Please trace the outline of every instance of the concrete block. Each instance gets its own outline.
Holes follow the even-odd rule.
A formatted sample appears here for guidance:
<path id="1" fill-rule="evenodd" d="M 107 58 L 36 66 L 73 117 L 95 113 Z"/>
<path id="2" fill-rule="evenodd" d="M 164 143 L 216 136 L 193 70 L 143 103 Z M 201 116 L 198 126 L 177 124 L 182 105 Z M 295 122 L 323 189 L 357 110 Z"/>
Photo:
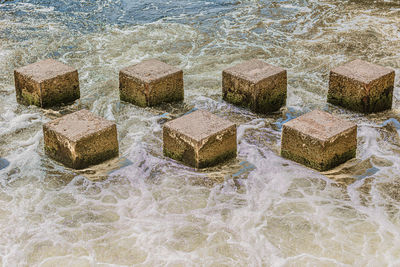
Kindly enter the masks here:
<path id="1" fill-rule="evenodd" d="M 252 59 L 227 69 L 222 72 L 222 85 L 223 99 L 228 102 L 232 103 L 239 106 L 248 107 L 253 111 L 259 113 L 266 113 L 276 111 L 286 104 L 287 90 L 287 73 L 285 69 L 271 65 L 257 59 Z"/>
<path id="2" fill-rule="evenodd" d="M 330 103 L 352 110 L 365 113 L 379 112 L 387 109 L 391 109 L 392 103 L 395 73 L 394 70 L 367 62 L 360 60 L 355 60 L 342 66 L 337 67 L 331 70 L 329 81 L 329 88 L 327 100 Z"/>
<path id="3" fill-rule="evenodd" d="M 49 107 L 72 102 L 75 100 L 80 98 L 80 92 L 78 74 L 77 70 L 65 64 L 52 59 L 46 59 L 14 70 L 14 74 L 17 102 L 26 105 L 35 105 L 41 107 Z"/>
<path id="4" fill-rule="evenodd" d="M 236 125 L 233 123 L 208 112 L 203 110 L 198 110 L 181 117 L 165 123 L 163 129 L 163 147 L 164 155 L 182 162 L 187 165 L 197 168 L 202 168 L 212 166 L 234 157 L 236 157 L 237 152 L 236 129 Z"/>
<path id="5" fill-rule="evenodd" d="M 158 105 L 164 102 L 171 102 L 182 101 L 184 98 L 183 75 L 183 71 L 175 67 L 154 59 L 146 60 L 138 64 L 130 66 L 121 70 L 119 76 L 120 99 L 124 101 L 132 103 L 141 107 L 152 106 Z"/>
<path id="6" fill-rule="evenodd" d="M 357 125 L 353 123 L 336 117 L 328 113 L 319 110 L 315 110 L 283 124 L 281 148 L 281 155 L 284 157 L 320 171 L 325 171 L 343 163 L 348 160 L 356 156 L 357 142 Z"/>
<path id="7" fill-rule="evenodd" d="M 96 116 L 86 110 L 81 110 L 74 113 L 66 115 L 47 123 L 43 126 L 45 151 L 48 156 L 64 164 L 69 167 L 76 169 L 81 169 L 96 164 L 100 163 L 108 159 L 115 157 L 119 154 L 116 124 L 112 122 Z"/>

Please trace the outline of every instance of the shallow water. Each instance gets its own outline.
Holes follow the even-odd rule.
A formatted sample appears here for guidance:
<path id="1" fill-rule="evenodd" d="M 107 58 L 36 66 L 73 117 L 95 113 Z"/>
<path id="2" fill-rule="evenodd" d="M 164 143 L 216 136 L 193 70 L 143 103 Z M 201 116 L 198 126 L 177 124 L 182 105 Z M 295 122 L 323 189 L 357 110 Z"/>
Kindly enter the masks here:
<path id="1" fill-rule="evenodd" d="M 366 266 L 400 266 L 400 52 L 400 4 L 396 1 L 306 1 L 160 1 L 106 1 L 3 1 L 0 6 L 0 263 L 4 266 Z M 335 169 L 322 174 L 279 157 L 281 124 L 314 108 L 323 109 L 359 124 L 357 158 Z M 200 172 L 162 157 L 162 124 L 167 120 L 178 116 L 195 108 L 207 109 L 238 124 L 238 159 Z M 120 145 L 120 158 L 79 172 L 66 168 L 47 158 L 43 151 L 42 123 L 81 108 L 87 108 L 99 115 L 117 122 Z M 356 58 L 395 68 L 397 74 L 393 110 L 366 116 L 326 104 L 328 72 L 331 68 Z M 274 114 L 259 116 L 221 101 L 221 70 L 253 57 L 287 68 L 289 81 L 287 107 Z M 82 99 L 70 106 L 52 110 L 16 105 L 13 81 L 13 69 L 49 56 L 79 68 Z M 152 109 L 143 109 L 118 101 L 118 70 L 146 58 L 157 58 L 182 68 L 185 75 L 185 104 L 166 105 Z"/>

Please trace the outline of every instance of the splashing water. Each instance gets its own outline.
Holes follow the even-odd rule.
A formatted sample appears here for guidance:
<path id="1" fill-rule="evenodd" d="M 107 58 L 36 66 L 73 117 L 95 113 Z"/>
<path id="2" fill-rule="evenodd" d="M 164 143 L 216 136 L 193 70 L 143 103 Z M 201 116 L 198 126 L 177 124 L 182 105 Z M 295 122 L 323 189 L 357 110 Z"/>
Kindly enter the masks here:
<path id="1" fill-rule="evenodd" d="M 400 4 L 396 1 L 348 0 L 207 1 L 201 0 L 166 1 L 90 0 L 50 1 L 28 0 L 3 1 L 0 6 L 0 263 L 4 266 L 367 266 L 400 265 L 400 139 L 399 135 L 400 79 Z M 359 124 L 357 158 L 322 174 L 279 157 L 281 124 L 316 107 Z M 209 110 L 238 124 L 238 158 L 220 166 L 198 172 L 162 156 L 162 124 L 195 108 Z M 71 170 L 47 158 L 43 151 L 42 123 L 82 108 L 117 122 L 122 157 L 82 171 Z M 332 68 L 356 57 L 396 69 L 393 110 L 365 116 L 326 104 L 328 72 Z M 221 101 L 221 70 L 250 58 L 259 58 L 288 70 L 288 107 L 272 115 L 260 116 Z M 48 110 L 16 104 L 12 69 L 51 57 L 76 67 L 80 73 L 81 100 L 70 106 Z M 147 58 L 156 58 L 183 69 L 185 76 L 185 103 L 144 109 L 118 101 L 118 70 Z"/>

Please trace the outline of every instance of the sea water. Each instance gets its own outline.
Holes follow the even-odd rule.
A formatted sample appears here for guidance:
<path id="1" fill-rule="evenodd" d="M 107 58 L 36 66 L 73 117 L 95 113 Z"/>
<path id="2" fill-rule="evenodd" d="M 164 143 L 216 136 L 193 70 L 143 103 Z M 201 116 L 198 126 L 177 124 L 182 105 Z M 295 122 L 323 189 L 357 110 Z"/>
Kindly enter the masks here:
<path id="1" fill-rule="evenodd" d="M 52 1 L 48 0 L 2 1 L 0 5 L 0 265 L 11 266 L 400 266 L 400 3 L 396 0 L 300 0 L 252 1 L 221 0 L 215 1 L 193 0 L 172 1 L 84 0 Z M 281 129 L 285 122 L 317 107 L 358 124 L 358 157 L 330 171 L 321 173 L 279 157 Z M 220 166 L 198 171 L 164 157 L 162 153 L 162 124 L 194 109 L 205 109 L 238 124 L 238 158 Z M 42 124 L 82 108 L 117 122 L 121 157 L 81 171 L 69 169 L 44 156 Z M 397 74 L 392 110 L 376 114 L 364 115 L 326 104 L 329 69 L 357 58 L 394 68 Z M 258 58 L 288 70 L 288 106 L 271 115 L 258 115 L 221 100 L 221 70 L 251 58 Z M 71 105 L 47 110 L 16 104 L 13 69 L 50 57 L 76 67 L 80 75 L 81 99 Z M 119 101 L 118 74 L 120 69 L 148 58 L 155 58 L 184 69 L 185 101 L 179 104 L 168 104 L 153 108 L 141 108 Z"/>

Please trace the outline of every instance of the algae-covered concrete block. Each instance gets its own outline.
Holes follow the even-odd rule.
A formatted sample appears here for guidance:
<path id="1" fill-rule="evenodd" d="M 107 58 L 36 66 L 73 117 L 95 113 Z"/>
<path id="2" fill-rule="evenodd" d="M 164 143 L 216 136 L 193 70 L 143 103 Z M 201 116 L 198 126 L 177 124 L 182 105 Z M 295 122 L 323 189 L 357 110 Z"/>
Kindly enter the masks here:
<path id="1" fill-rule="evenodd" d="M 41 107 L 48 107 L 72 102 L 80 97 L 78 71 L 75 69 L 58 61 L 51 59 L 46 59 L 14 70 L 14 75 L 16 92 L 17 102 L 26 105 L 35 105 Z"/>
<path id="2" fill-rule="evenodd" d="M 99 163 L 111 158 L 115 157 L 119 154 L 116 124 L 112 122 L 97 116 L 86 110 L 81 110 L 74 113 L 66 115 L 47 123 L 43 126 L 45 150 L 47 155 L 71 168 L 80 169 Z"/>
<path id="3" fill-rule="evenodd" d="M 357 140 L 357 125 L 353 123 L 336 117 L 328 113 L 319 110 L 315 110 L 283 124 L 281 148 L 281 155 L 284 157 L 318 170 L 323 171 L 330 169 L 356 156 Z"/>
<path id="4" fill-rule="evenodd" d="M 223 99 L 238 106 L 249 107 L 252 111 L 260 113 L 266 113 L 276 111 L 286 104 L 287 90 L 287 73 L 285 69 L 268 64 L 260 60 L 253 59 L 227 69 L 222 72 L 222 85 Z"/>
<path id="5" fill-rule="evenodd" d="M 141 63 L 130 66 L 121 70 L 119 76 L 120 99 L 124 101 L 129 102 L 142 107 L 159 105 L 164 102 L 171 102 L 182 101 L 184 98 L 183 75 L 183 71 L 175 67 L 154 59 L 142 61 Z"/>
<path id="6" fill-rule="evenodd" d="M 165 155 L 179 161 L 196 168 L 202 168 L 212 166 L 234 157 L 236 157 L 237 150 L 236 133 L 236 125 L 233 123 L 208 112 L 203 110 L 198 110 L 166 123 L 163 128 L 163 150 Z"/>
<path id="7" fill-rule="evenodd" d="M 360 60 L 355 60 L 342 66 L 337 67 L 330 71 L 328 98 L 327 99 L 329 103 L 341 106 L 351 110 L 367 113 L 383 111 L 392 107 L 392 102 L 395 74 L 394 70 L 367 62 Z"/>

